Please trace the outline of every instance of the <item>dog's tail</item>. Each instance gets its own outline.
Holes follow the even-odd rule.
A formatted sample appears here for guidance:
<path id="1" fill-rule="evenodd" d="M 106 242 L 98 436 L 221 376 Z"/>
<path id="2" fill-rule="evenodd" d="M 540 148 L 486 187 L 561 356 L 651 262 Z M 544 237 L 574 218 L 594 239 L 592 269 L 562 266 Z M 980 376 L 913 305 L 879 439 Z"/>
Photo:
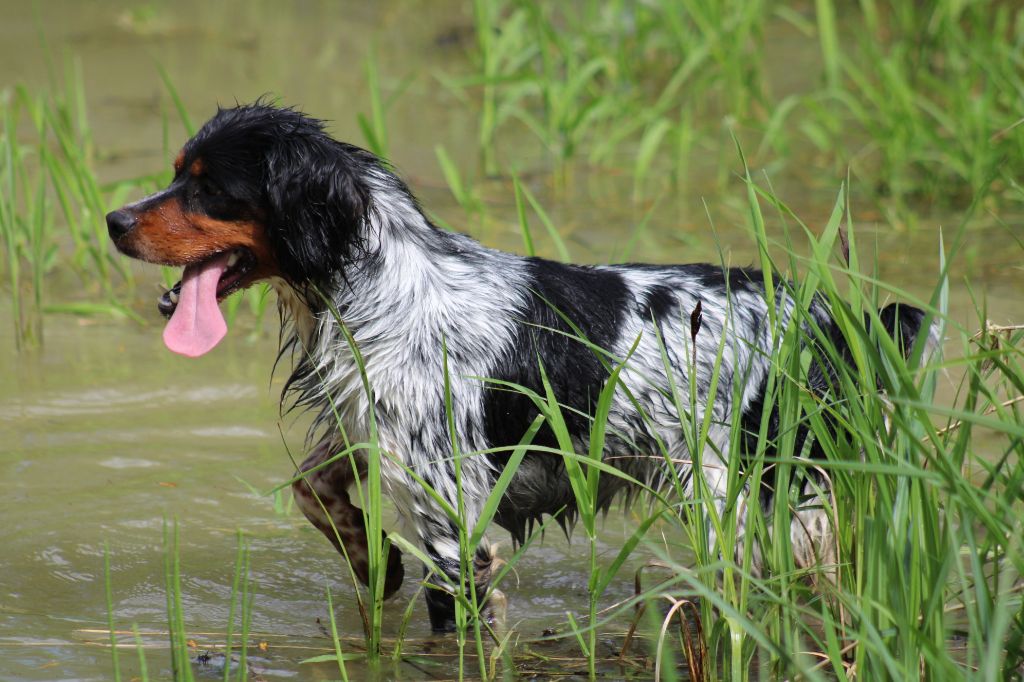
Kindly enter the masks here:
<path id="1" fill-rule="evenodd" d="M 901 303 L 892 303 L 877 311 L 877 318 L 867 312 L 863 313 L 864 329 L 869 331 L 879 323 L 881 324 L 880 334 L 885 334 L 893 340 L 904 359 L 912 360 L 920 340 L 922 347 L 916 366 L 924 368 L 930 361 L 940 346 L 940 325 L 934 321 L 926 326 L 928 316 L 926 312 L 916 307 Z M 850 343 L 840 326 L 830 314 L 825 318 L 826 324 L 824 334 L 831 346 L 831 352 L 824 349 L 820 338 L 812 342 L 812 346 L 818 349 L 816 360 L 811 363 L 807 379 L 808 388 L 820 395 L 828 393 L 839 395 L 841 391 L 839 378 L 842 366 L 852 370 L 855 361 Z M 882 379 L 876 368 L 876 389 L 883 390 Z"/>
<path id="2" fill-rule="evenodd" d="M 921 336 L 925 333 L 919 366 L 925 366 L 938 349 L 940 344 L 940 325 L 934 320 L 925 328 L 928 315 L 920 308 L 900 303 L 892 303 L 878 310 L 878 318 L 885 331 L 895 342 L 905 358 L 910 359 Z M 872 321 L 865 314 L 865 322 L 869 329 Z"/>

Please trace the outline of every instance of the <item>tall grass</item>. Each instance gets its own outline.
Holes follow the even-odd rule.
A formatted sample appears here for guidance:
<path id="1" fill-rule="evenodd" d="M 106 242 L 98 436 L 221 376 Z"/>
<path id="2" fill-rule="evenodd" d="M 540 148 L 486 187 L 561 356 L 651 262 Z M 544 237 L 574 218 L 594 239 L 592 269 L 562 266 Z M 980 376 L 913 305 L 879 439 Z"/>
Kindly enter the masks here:
<path id="1" fill-rule="evenodd" d="M 723 118 L 742 129 L 747 140 L 759 140 L 759 162 L 786 155 L 794 143 L 814 147 L 827 165 L 842 168 L 851 163 L 866 187 L 904 213 L 908 204 L 927 198 L 962 208 L 996 176 L 1004 187 L 1024 169 L 1024 129 L 1018 104 L 1024 81 L 1024 10 L 1013 3 L 991 0 L 969 3 L 948 0 L 926 3 L 868 0 L 852 5 L 816 0 L 812 20 L 803 13 L 774 3 L 697 0 L 658 0 L 647 3 L 597 2 L 552 4 L 528 0 L 475 3 L 476 69 L 471 75 L 444 80 L 479 97 L 479 142 L 485 174 L 493 175 L 500 165 L 498 143 L 502 131 L 517 123 L 536 138 L 560 172 L 574 159 L 632 170 L 639 198 L 646 183 L 657 177 L 685 181 L 694 138 L 718 139 Z M 788 64 L 791 57 L 763 39 L 769 26 L 777 33 L 786 25 L 819 43 L 822 67 L 794 83 L 790 66 L 772 68 L 771 56 Z M 774 96 L 772 79 L 785 82 L 786 94 Z"/>
<path id="2" fill-rule="evenodd" d="M 620 390 L 619 376 L 632 354 L 632 349 L 630 354 L 612 369 L 607 382 L 597 400 L 586 454 L 577 453 L 558 400 L 541 365 L 541 374 L 545 395 L 536 397 L 535 402 L 556 436 L 575 503 L 576 515 L 586 537 L 589 577 L 587 590 L 588 598 L 587 626 L 582 631 L 572 613 L 567 614 L 571 628 L 587 661 L 589 677 L 596 678 L 598 662 L 598 619 L 600 599 L 624 563 L 642 540 L 649 529 L 661 516 L 663 509 L 647 514 L 623 545 L 609 566 L 603 566 L 598 557 L 598 519 L 603 510 L 599 494 L 602 473 L 628 479 L 633 486 L 645 487 L 640 482 L 607 465 L 603 460 L 608 417 L 616 391 Z"/>
<path id="3" fill-rule="evenodd" d="M 131 272 L 124 260 L 115 256 L 108 244 L 105 217 L 107 202 L 118 203 L 142 181 L 129 181 L 102 188 L 95 173 L 95 151 L 86 111 L 80 63 L 70 59 L 62 82 L 55 81 L 45 94 L 36 94 L 21 86 L 0 92 L 3 128 L 0 132 L 0 239 L 4 243 L 2 264 L 11 293 L 16 345 L 36 345 L 42 341 L 42 315 L 49 312 L 85 315 L 98 314 L 138 317 L 118 301 L 115 283 L 133 284 Z M 59 265 L 75 273 L 89 294 L 91 300 L 53 300 L 46 292 L 47 275 Z"/>
<path id="4" fill-rule="evenodd" d="M 118 301 L 113 288 L 116 281 L 132 284 L 132 274 L 123 260 L 114 257 L 107 245 L 104 196 L 123 197 L 128 188 L 122 184 L 102 191 L 93 170 L 94 154 L 81 86 L 79 63 L 70 61 L 64 90 L 55 90 L 39 96 L 20 86 L 0 93 L 3 127 L 0 133 L 0 240 L 4 243 L 2 264 L 10 291 L 15 342 L 18 347 L 41 344 L 43 313 L 106 314 L 135 317 L 133 313 Z M 74 271 L 93 299 L 87 302 L 53 300 L 46 293 L 47 274 L 59 265 Z M 25 138 L 32 140 L 27 144 L 20 141 Z"/>
<path id="5" fill-rule="evenodd" d="M 568 437 L 557 394 L 529 394 L 541 415 L 516 447 L 478 518 L 468 518 L 461 491 L 454 507 L 409 470 L 459 532 L 459 576 L 444 576 L 413 540 L 394 533 L 382 540 L 381 462 L 401 463 L 370 434 L 366 443 L 347 443 L 331 464 L 349 466 L 357 454 L 367 460 L 368 476 L 355 490 L 369 534 L 371 586 L 355 590 L 366 642 L 366 654 L 342 653 L 328 591 L 337 673 L 347 679 L 346 662 L 363 655 L 375 666 L 389 653 L 384 636 L 383 582 L 390 541 L 435 572 L 423 589 L 447 589 L 456 597 L 458 677 L 513 675 L 524 632 L 501 636 L 486 624 L 488 594 L 476 594 L 474 554 L 512 476 L 543 423 L 555 432 L 559 447 L 542 455 L 562 458 L 573 491 L 586 557 L 587 597 L 562 630 L 578 646 L 589 677 L 602 673 L 602 640 L 641 606 L 638 628 L 659 676 L 673 678 L 684 664 L 710 679 L 996 679 L 1017 676 L 1023 661 L 1022 578 L 1024 330 L 989 325 L 979 301 L 977 324 L 962 328 L 947 320 L 951 262 L 979 205 L 1007 202 L 1024 167 L 1024 134 L 1019 104 L 1024 87 L 1024 9 L 1007 2 L 863 0 L 852 5 L 816 0 L 803 13 L 768 2 L 677 0 L 547 3 L 534 0 L 475 1 L 471 73 L 438 75 L 448 86 L 475 98 L 481 171 L 488 176 L 522 165 L 504 162 L 511 133 L 534 139 L 563 186 L 574 162 L 622 171 L 638 202 L 688 179 L 694 159 L 717 146 L 720 180 L 726 180 L 733 151 L 723 129 L 757 142 L 756 162 L 789 161 L 794 147 L 812 148 L 828 167 L 851 168 L 857 188 L 895 206 L 894 222 L 924 199 L 968 209 L 950 248 L 935 237 L 942 264 L 926 301 L 879 281 L 875 255 L 863 249 L 844 186 L 824 226 L 806 224 L 770 190 L 743 173 L 751 231 L 768 292 L 781 287 L 798 302 L 795 324 L 784 325 L 769 295 L 773 335 L 765 410 L 778 406 L 778 438 L 761 429 L 745 459 L 737 438 L 720 454 L 708 446 L 713 417 L 697 407 L 694 386 L 668 384 L 696 469 L 689 487 L 675 477 L 638 517 L 633 531 L 611 561 L 597 555 L 597 493 L 601 478 L 623 474 L 598 460 L 611 393 L 637 389 L 621 380 L 622 359 L 591 346 L 612 375 L 591 416 L 590 448 L 578 453 Z M 118 302 L 132 274 L 108 247 L 103 217 L 106 209 L 154 187 L 149 177 L 105 185 L 96 181 L 96 158 L 78 64 L 70 62 L 63 83 L 40 95 L 19 87 L 3 92 L 0 138 L 0 233 L 4 286 L 10 290 L 17 343 L 38 344 L 47 311 L 132 314 Z M 945 328 L 954 356 L 923 362 L 919 348 L 908 358 L 880 331 L 877 309 L 891 297 L 923 306 Z M 801 569 L 789 531 L 808 490 L 825 493 L 821 504 L 835 531 L 835 564 Z M 822 61 L 791 93 L 777 95 L 766 32 L 783 22 L 815 44 Z M 175 531 L 168 530 L 166 571 L 171 658 L 176 679 L 192 679 Z M 244 676 L 249 614 L 247 555 L 240 540 L 226 640 L 225 680 L 230 678 L 232 647 L 239 651 L 238 677 Z M 370 110 L 357 121 L 369 146 L 382 156 L 391 151 L 387 114 L 396 94 L 385 98 L 373 54 L 365 61 Z M 624 568 L 640 560 L 644 548 L 669 574 L 625 604 L 606 604 L 603 594 Z M 570 250 L 529 186 L 513 177 L 513 191 L 525 252 L 537 250 L 529 220 L 536 216 L 560 259 Z M 471 172 L 458 168 L 439 141 L 437 162 L 458 204 L 482 223 L 488 210 Z M 830 303 L 852 360 L 840 359 L 832 338 L 821 337 L 810 351 L 798 332 L 814 324 L 801 311 L 814 295 Z M 53 300 L 46 279 L 58 265 L 68 265 L 89 288 L 90 303 Z M 837 394 L 827 399 L 805 391 L 807 368 L 819 357 L 840 368 Z M 260 318 L 269 300 L 264 288 L 226 303 L 229 320 L 245 309 Z M 938 405 L 931 396 L 938 373 L 959 378 L 954 402 Z M 813 462 L 795 445 L 798 427 L 807 427 L 827 457 Z M 191 117 L 166 72 L 160 71 L 181 127 L 194 133 Z M 770 478 L 779 492 L 772 506 L 739 503 Z M 787 220 L 797 235 L 769 235 L 762 212 L 768 206 Z M 458 483 L 466 459 L 487 453 L 461 451 L 453 429 L 450 459 Z M 706 479 L 703 456 L 727 461 L 722 487 Z M 665 634 L 681 610 L 694 626 L 678 645 Z M 695 337 L 703 333 L 698 310 L 680 312 Z M 499 586 L 536 534 L 497 573 Z M 407 656 L 404 623 L 390 656 Z M 658 602 L 672 604 L 667 618 L 659 618 Z M 402 618 L 422 617 L 411 602 Z M 373 389 L 360 365 L 371 408 Z M 647 539 L 652 527 L 669 542 Z M 719 344 L 715 380 L 725 346 Z"/>
<path id="6" fill-rule="evenodd" d="M 772 438 L 764 427 L 745 454 L 737 437 L 722 454 L 710 449 L 711 412 L 698 408 L 694 386 L 669 383 L 694 460 L 692 495 L 679 480 L 668 483 L 675 501 L 654 497 L 654 505 L 610 564 L 596 555 L 597 491 L 602 476 L 623 474 L 600 460 L 611 394 L 640 388 L 623 385 L 619 371 L 627 360 L 590 346 L 610 367 L 610 380 L 595 404 L 588 451 L 578 453 L 566 429 L 561 406 L 546 381 L 542 396 L 500 381 L 501 389 L 525 391 L 557 437 L 558 449 L 545 455 L 563 457 L 587 548 L 588 598 L 584 614 L 567 614 L 570 635 L 578 643 L 591 678 L 601 673 L 598 632 L 630 605 L 672 595 L 672 614 L 687 604 L 698 605 L 686 613 L 698 626 L 677 651 L 665 651 L 667 619 L 648 640 L 661 675 L 670 676 L 682 653 L 702 660 L 684 662 L 712 679 L 792 678 L 889 678 L 988 679 L 1014 672 L 1024 625 L 1012 615 L 1021 605 L 1020 481 L 1024 479 L 1024 432 L 1017 395 L 1024 389 L 1023 331 L 990 329 L 972 338 L 968 330 L 955 329 L 967 352 L 955 360 L 926 359 L 920 342 L 907 356 L 883 331 L 877 310 L 890 295 L 923 307 L 940 326 L 947 324 L 948 264 L 961 240 L 942 253 L 932 295 L 924 301 L 881 283 L 875 274 L 875 257 L 862 255 L 846 189 L 840 190 L 829 221 L 819 229 L 804 223 L 769 190 L 746 178 L 752 229 L 769 272 L 768 291 L 783 289 L 797 303 L 792 324 L 776 313 L 765 409 L 778 408 L 778 435 Z M 478 520 L 467 519 L 461 493 L 452 507 L 413 471 L 406 471 L 460 530 L 460 572 L 457 579 L 437 575 L 457 599 L 458 677 L 470 676 L 464 657 L 475 655 L 481 678 L 489 677 L 481 608 L 486 596 L 475 594 L 472 556 L 518 463 L 527 451 L 538 421 L 515 451 Z M 601 612 L 602 595 L 623 565 L 634 559 L 648 529 L 661 521 L 688 542 L 648 547 L 673 569 L 668 579 L 641 592 L 635 601 Z M 790 528 L 807 510 L 806 494 L 816 497 L 835 534 L 818 567 L 802 567 Z M 810 244 L 806 255 L 799 254 L 789 236 L 773 241 L 761 214 L 764 203 L 788 216 Z M 938 369 L 964 373 L 963 384 L 953 406 L 935 405 L 932 394 Z M 806 391 L 808 371 L 819 360 L 838 368 L 835 394 L 823 397 Z M 803 311 L 818 296 L 833 309 L 847 353 Z M 1006 447 L 994 458 L 973 448 L 970 433 L 980 428 L 1002 438 Z M 826 457 L 812 461 L 797 445 L 797 430 L 805 426 Z M 740 503 L 756 496 L 770 470 L 777 493 L 771 506 Z M 725 486 L 709 481 L 701 457 L 722 456 Z M 453 426 L 451 458 L 457 485 L 464 458 L 484 454 L 461 452 Z M 389 539 L 437 571 L 414 542 L 394 534 Z M 689 312 L 692 336 L 703 333 L 698 310 Z M 725 345 L 719 345 L 712 382 L 717 382 Z M 369 480 L 371 508 L 379 503 L 379 489 Z M 732 414 L 731 430 L 741 432 L 740 414 Z M 753 570 L 759 556 L 765 569 Z"/>
<path id="7" fill-rule="evenodd" d="M 1016 4 L 993 1 L 967 4 L 949 1 L 915 4 L 870 1 L 862 3 L 863 13 L 856 19 L 851 49 L 831 60 L 839 64 L 846 78 L 831 110 L 863 131 L 866 140 L 856 155 L 866 162 L 877 158 L 880 167 L 869 170 L 885 180 L 880 189 L 893 195 L 897 200 L 950 198 L 964 206 L 996 176 L 1006 172 L 1008 178 L 1020 173 L 1024 149 L 1024 136 L 1016 126 L 1020 123 L 1019 94 L 1024 86 L 1024 71 L 1020 48 L 1024 41 L 1024 10 Z M 892 36 L 886 41 L 877 40 L 879 34 Z M 854 168 L 865 169 L 862 160 Z"/>
<path id="8" fill-rule="evenodd" d="M 979 308 L 979 334 L 948 322 L 949 264 L 963 242 L 963 229 L 947 248 L 939 239 L 940 263 L 931 295 L 923 301 L 878 280 L 875 255 L 863 251 L 845 187 L 839 192 L 829 220 L 822 226 L 807 225 L 767 188 L 756 184 L 745 175 L 751 228 L 766 267 L 777 274 L 767 281 L 770 292 L 782 287 L 797 304 L 792 325 L 776 313 L 765 409 L 778 408 L 778 435 L 772 439 L 764 427 L 745 454 L 736 438 L 722 454 L 710 448 L 711 411 L 698 408 L 694 386 L 668 383 L 696 468 L 689 488 L 675 478 L 641 515 L 631 535 L 610 561 L 596 554 L 597 492 L 602 477 L 624 475 L 600 459 L 611 395 L 641 388 L 624 383 L 620 369 L 630 358 L 618 358 L 580 338 L 609 368 L 610 380 L 594 404 L 588 450 L 577 451 L 565 426 L 562 405 L 545 380 L 543 395 L 497 381 L 499 389 L 526 391 L 540 415 L 511 455 L 479 517 L 469 519 L 461 492 L 452 506 L 411 469 L 406 471 L 458 529 L 460 564 L 458 577 L 444 576 L 413 540 L 392 532 L 387 538 L 437 574 L 427 589 L 449 589 L 457 601 L 457 677 L 490 679 L 505 664 L 514 673 L 517 648 L 486 626 L 486 595 L 476 593 L 473 556 L 517 467 L 525 455 L 562 457 L 576 501 L 586 554 L 587 600 L 567 616 L 567 635 L 578 645 L 590 677 L 598 677 L 607 664 L 600 643 L 633 605 L 645 604 L 644 643 L 663 680 L 677 677 L 680 664 L 710 679 L 994 679 L 1014 675 L 1020 664 L 1024 625 L 1018 617 L 1024 560 L 1021 533 L 1024 429 L 1019 396 L 1024 390 L 1024 329 L 987 326 Z M 368 531 L 371 581 L 360 607 L 365 616 L 366 655 L 372 663 L 384 659 L 382 592 L 388 547 L 382 536 L 380 463 L 385 457 L 401 467 L 400 459 L 380 448 L 372 427 L 366 443 L 349 443 L 336 459 L 341 466 L 356 452 L 367 459 L 367 480 L 356 488 Z M 924 358 L 919 346 L 908 357 L 882 330 L 877 310 L 891 296 L 923 307 L 963 349 L 954 359 Z M 808 490 L 816 495 L 836 535 L 824 566 L 800 567 L 790 530 L 794 519 L 806 511 Z M 638 561 L 641 546 L 655 554 L 669 575 L 624 604 L 605 604 L 604 593 L 623 568 Z M 173 658 L 179 680 L 192 674 L 182 645 L 186 625 L 180 599 L 180 569 L 170 551 L 167 570 Z M 818 296 L 831 306 L 849 357 L 803 311 Z M 813 395 L 806 390 L 808 369 L 819 359 L 838 368 L 834 395 Z M 800 253 L 789 235 L 769 235 L 762 214 L 765 205 L 785 215 L 810 246 Z M 936 404 L 931 395 L 938 370 L 963 377 L 951 405 Z M 797 428 L 806 426 L 826 457 L 813 461 L 796 445 Z M 450 459 L 457 484 L 465 458 L 486 454 L 461 451 L 453 424 Z M 754 498 L 770 471 L 777 494 L 771 506 L 739 503 Z M 543 453 L 530 443 L 543 423 L 555 433 L 559 447 Z M 724 487 L 707 479 L 706 458 L 720 455 L 725 462 Z M 348 335 L 371 407 L 374 395 L 354 338 Z M 683 311 L 693 338 L 705 332 L 698 311 Z M 343 678 L 355 654 L 343 654 L 339 645 L 331 657 Z M 980 451 L 974 437 L 982 431 L 1000 443 L 996 452 Z M 685 611 L 682 641 L 667 636 L 672 619 Z M 725 345 L 719 343 L 712 382 L 717 381 Z M 667 598 L 672 608 L 663 620 L 654 604 Z M 653 526 L 670 541 L 645 540 Z M 741 432 L 740 414 L 730 415 L 732 432 Z M 400 636 L 392 656 L 407 656 Z M 753 570 L 759 556 L 765 569 Z"/>
<path id="9" fill-rule="evenodd" d="M 0 139 L 0 182 L 4 186 L 0 204 L 0 235 L 3 239 L 7 282 L 11 291 L 13 325 L 17 344 L 38 342 L 41 338 L 42 330 L 41 324 L 43 275 L 52 261 L 55 250 L 52 240 L 52 216 L 45 194 L 45 177 L 38 165 L 32 170 L 29 161 L 31 150 L 27 150 L 18 142 L 17 123 L 22 107 L 26 107 L 34 124 L 42 125 L 42 110 L 38 102 L 27 101 L 7 91 L 4 95 L 5 102 L 3 135 Z M 26 301 L 25 290 L 30 293 Z"/>

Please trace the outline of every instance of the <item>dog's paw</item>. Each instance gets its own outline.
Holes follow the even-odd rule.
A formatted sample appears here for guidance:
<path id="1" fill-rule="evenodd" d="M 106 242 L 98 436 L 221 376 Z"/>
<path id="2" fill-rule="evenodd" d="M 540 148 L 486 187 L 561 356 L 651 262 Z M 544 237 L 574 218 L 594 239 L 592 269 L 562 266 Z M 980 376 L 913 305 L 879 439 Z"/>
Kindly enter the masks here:
<path id="1" fill-rule="evenodd" d="M 499 590 L 495 589 L 490 592 L 487 603 L 484 608 L 481 614 L 484 622 L 496 629 L 503 629 L 505 625 L 506 621 L 508 600 L 505 594 Z"/>

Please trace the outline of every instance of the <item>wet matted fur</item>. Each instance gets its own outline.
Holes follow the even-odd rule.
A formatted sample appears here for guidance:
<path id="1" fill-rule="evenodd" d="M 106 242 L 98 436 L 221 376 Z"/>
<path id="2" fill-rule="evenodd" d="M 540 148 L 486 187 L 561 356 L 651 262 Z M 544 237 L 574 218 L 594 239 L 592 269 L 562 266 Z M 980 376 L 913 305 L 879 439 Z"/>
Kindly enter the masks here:
<path id="1" fill-rule="evenodd" d="M 216 301 L 259 280 L 269 281 L 277 292 L 283 319 L 283 351 L 295 360 L 286 392 L 315 414 L 310 455 L 301 468 L 310 474 L 293 487 L 300 508 L 340 551 L 344 548 L 359 578 L 367 580 L 367 544 L 362 511 L 351 502 L 347 488 L 365 471 L 363 456 L 316 469 L 344 447 L 339 422 L 352 443 L 370 437 L 368 396 L 341 322 L 361 352 L 373 394 L 379 445 L 389 456 L 381 459 L 382 484 L 414 539 L 449 578 L 459 575 L 459 542 L 455 527 L 410 470 L 456 508 L 456 485 L 444 381 L 446 353 L 454 434 L 461 453 L 491 452 L 461 458 L 461 485 L 468 525 L 472 527 L 509 455 L 493 449 L 517 445 L 538 412 L 531 397 L 480 378 L 512 383 L 543 395 L 541 365 L 561 405 L 577 452 L 586 452 L 595 402 L 609 375 L 610 360 L 629 357 L 609 411 L 604 458 L 631 478 L 660 490 L 677 474 L 690 495 L 692 475 L 684 425 L 711 412 L 711 429 L 700 461 L 715 505 L 724 504 L 726 458 L 732 440 L 756 437 L 764 413 L 777 422 L 774 409 L 763 410 L 773 344 L 763 277 L 759 271 L 701 264 L 580 266 L 504 253 L 430 224 L 405 184 L 381 160 L 365 150 L 331 139 L 321 122 L 292 109 L 259 103 L 219 110 L 181 150 L 168 189 L 107 215 L 111 237 L 121 252 L 151 262 L 186 267 L 186 273 L 217 272 Z M 493 519 L 521 543 L 536 521 L 550 514 L 569 524 L 575 516 L 575 501 L 560 455 L 532 451 L 525 456 Z M 828 520 L 821 514 L 797 514 L 791 532 L 800 562 L 835 560 L 827 546 Z M 922 310 L 891 304 L 878 317 L 909 353 L 925 318 Z M 426 590 L 430 622 L 437 631 L 454 627 L 454 599 L 441 590 Z M 845 345 L 827 306 L 818 299 L 802 315 L 843 354 Z M 825 396 L 834 370 L 819 354 L 808 370 L 807 389 Z M 394 594 L 404 578 L 400 553 L 392 546 L 387 568 L 386 595 Z M 631 490 L 624 478 L 601 476 L 599 505 Z M 796 313 L 784 282 L 771 294 L 784 328 Z M 491 551 L 476 547 L 477 595 L 487 593 Z M 697 395 L 695 414 L 680 416 L 672 396 L 672 386 Z M 177 312 L 181 285 L 162 297 L 159 308 L 167 315 Z M 539 430 L 533 444 L 558 448 L 551 429 Z M 692 337 L 689 316 L 700 305 L 700 332 Z M 771 485 L 749 495 L 770 503 Z M 711 379 L 718 361 L 717 390 Z"/>

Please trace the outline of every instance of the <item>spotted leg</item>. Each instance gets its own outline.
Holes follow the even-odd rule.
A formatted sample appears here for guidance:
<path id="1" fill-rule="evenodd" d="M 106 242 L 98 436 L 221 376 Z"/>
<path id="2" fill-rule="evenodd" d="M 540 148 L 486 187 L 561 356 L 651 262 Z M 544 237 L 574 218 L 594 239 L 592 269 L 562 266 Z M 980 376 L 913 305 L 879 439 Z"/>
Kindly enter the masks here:
<path id="1" fill-rule="evenodd" d="M 352 504 L 347 489 L 356 481 L 356 468 L 361 479 L 365 474 L 361 466 L 354 467 L 348 458 L 342 458 L 322 468 L 316 469 L 333 456 L 338 448 L 328 439 L 317 445 L 299 468 L 305 476 L 293 483 L 293 495 L 299 507 L 310 522 L 321 531 L 342 555 L 347 557 L 357 577 L 366 585 L 369 581 L 369 555 L 365 523 L 362 510 Z M 400 551 L 392 544 L 388 557 L 384 587 L 384 597 L 388 598 L 398 590 L 405 575 Z"/>
<path id="2" fill-rule="evenodd" d="M 830 512 L 831 502 L 826 496 L 830 490 L 827 485 L 814 487 L 809 483 L 804 488 L 807 501 L 793 511 L 790 536 L 795 565 L 799 569 L 815 569 L 810 575 L 812 582 L 817 585 L 821 577 L 834 586 L 838 580 L 838 559 L 835 533 Z"/>
<path id="3" fill-rule="evenodd" d="M 457 552 L 452 556 L 442 556 L 438 551 L 438 545 L 427 545 L 426 550 L 436 565 L 445 574 L 445 578 L 425 572 L 428 584 L 425 595 L 431 627 L 434 632 L 452 632 L 456 629 L 455 600 L 451 585 L 459 585 L 459 560 Z M 475 552 L 473 561 L 474 575 L 474 587 L 477 600 L 482 603 L 481 612 L 488 623 L 503 614 L 492 611 L 492 602 L 504 603 L 504 596 L 493 590 L 488 594 L 493 573 L 496 564 L 495 557 L 486 541 Z M 467 599 L 472 597 L 467 587 Z"/>

